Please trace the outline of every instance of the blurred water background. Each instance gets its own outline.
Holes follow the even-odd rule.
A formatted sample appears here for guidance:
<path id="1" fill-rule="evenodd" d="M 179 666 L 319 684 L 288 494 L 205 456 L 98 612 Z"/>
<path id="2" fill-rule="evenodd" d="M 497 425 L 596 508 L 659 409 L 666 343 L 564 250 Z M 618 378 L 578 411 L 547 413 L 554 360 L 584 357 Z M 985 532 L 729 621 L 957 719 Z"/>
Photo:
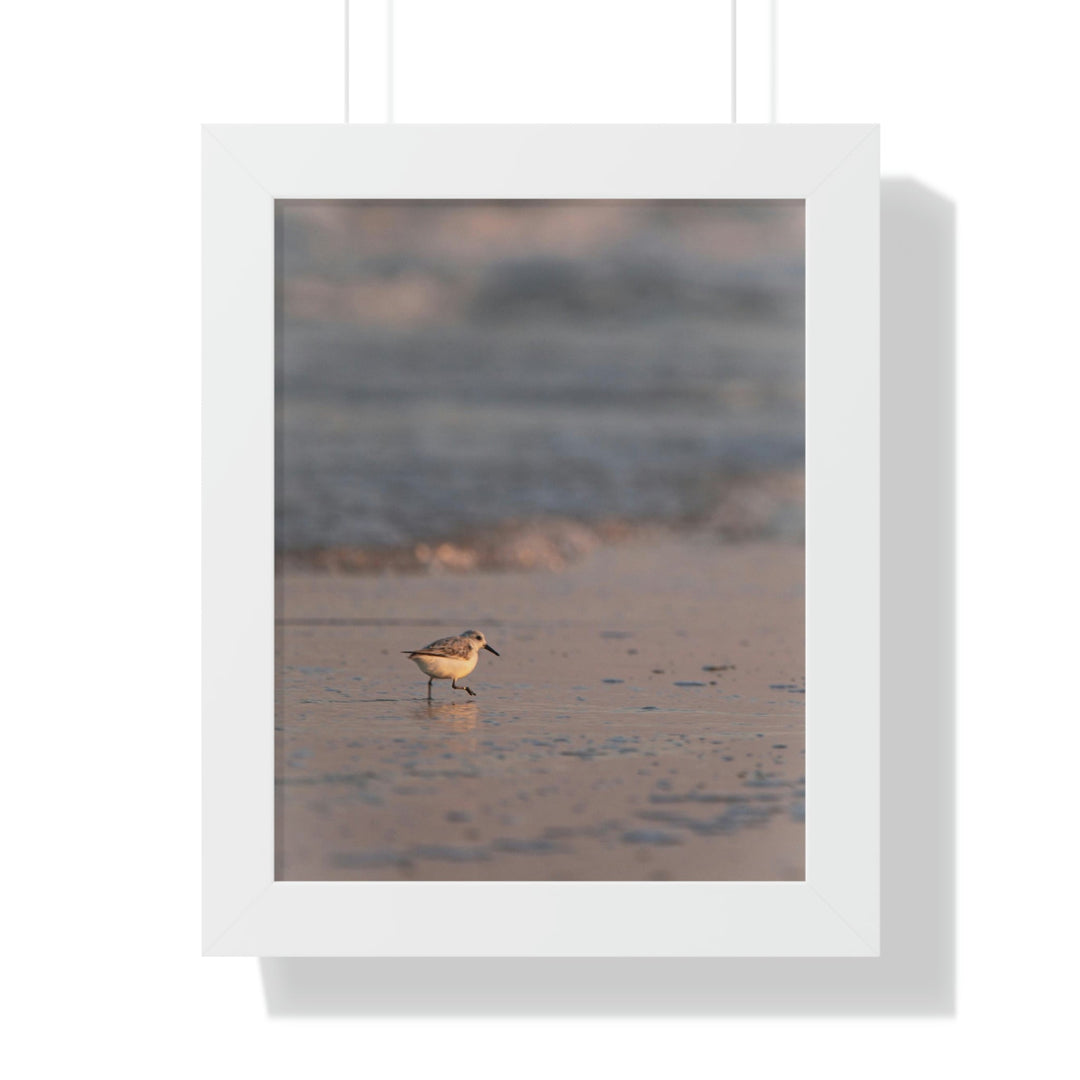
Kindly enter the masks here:
<path id="1" fill-rule="evenodd" d="M 601 532 L 648 523 L 713 529 L 721 536 L 801 538 L 804 443 L 804 222 L 802 202 L 451 201 L 278 202 L 277 447 L 276 537 L 279 553 L 353 552 L 353 569 L 379 551 L 431 555 L 429 545 L 530 521 Z"/>

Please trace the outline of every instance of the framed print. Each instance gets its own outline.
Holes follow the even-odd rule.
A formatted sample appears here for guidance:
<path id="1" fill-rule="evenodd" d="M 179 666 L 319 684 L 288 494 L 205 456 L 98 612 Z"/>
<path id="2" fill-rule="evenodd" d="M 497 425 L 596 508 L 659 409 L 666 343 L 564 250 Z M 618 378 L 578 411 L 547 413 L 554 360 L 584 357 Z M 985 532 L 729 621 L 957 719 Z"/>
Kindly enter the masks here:
<path id="1" fill-rule="evenodd" d="M 209 126 L 204 133 L 204 952 L 215 956 L 877 956 L 879 948 L 879 587 L 878 152 L 875 126 L 340 126 Z"/>

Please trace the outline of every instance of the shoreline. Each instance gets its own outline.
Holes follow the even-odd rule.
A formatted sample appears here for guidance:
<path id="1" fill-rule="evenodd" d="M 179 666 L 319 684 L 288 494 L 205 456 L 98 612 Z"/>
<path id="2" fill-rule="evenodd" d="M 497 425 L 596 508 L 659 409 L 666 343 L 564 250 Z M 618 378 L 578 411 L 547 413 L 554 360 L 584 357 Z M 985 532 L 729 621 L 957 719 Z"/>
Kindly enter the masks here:
<path id="1" fill-rule="evenodd" d="M 724 544 L 758 542 L 802 543 L 804 537 L 805 483 L 802 469 L 749 474 L 727 480 L 723 494 L 708 513 L 691 518 L 671 519 L 608 517 L 589 519 L 555 513 L 512 518 L 484 526 L 438 531 L 394 545 L 333 545 L 277 551 L 276 564 L 278 575 L 306 571 L 341 574 L 411 574 L 530 570 L 561 571 L 585 558 L 601 548 L 614 545 L 688 541 Z"/>

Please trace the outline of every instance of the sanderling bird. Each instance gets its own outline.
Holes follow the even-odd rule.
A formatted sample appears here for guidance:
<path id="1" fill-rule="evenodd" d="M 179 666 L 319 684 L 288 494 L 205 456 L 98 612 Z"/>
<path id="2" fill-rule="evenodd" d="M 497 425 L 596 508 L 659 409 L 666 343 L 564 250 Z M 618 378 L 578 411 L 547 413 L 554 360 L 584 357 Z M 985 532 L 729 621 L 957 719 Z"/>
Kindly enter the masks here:
<path id="1" fill-rule="evenodd" d="M 473 630 L 466 630 L 460 635 L 441 638 L 418 650 L 404 651 L 428 677 L 428 700 L 432 698 L 432 683 L 434 679 L 451 679 L 452 689 L 465 689 L 470 696 L 476 696 L 475 692 L 467 686 L 458 687 L 455 680 L 466 677 L 477 666 L 479 650 L 484 649 L 498 656 L 498 652 L 488 644 L 483 633 Z"/>

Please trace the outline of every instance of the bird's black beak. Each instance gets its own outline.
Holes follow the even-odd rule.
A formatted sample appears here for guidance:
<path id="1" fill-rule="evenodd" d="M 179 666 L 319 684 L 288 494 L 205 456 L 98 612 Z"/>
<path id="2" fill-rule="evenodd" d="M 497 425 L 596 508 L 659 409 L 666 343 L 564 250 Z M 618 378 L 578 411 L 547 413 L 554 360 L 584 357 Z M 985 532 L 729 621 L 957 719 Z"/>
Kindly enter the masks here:
<path id="1" fill-rule="evenodd" d="M 484 644 L 483 648 L 493 653 L 494 655 L 499 656 L 500 654 L 493 648 L 488 644 Z"/>

